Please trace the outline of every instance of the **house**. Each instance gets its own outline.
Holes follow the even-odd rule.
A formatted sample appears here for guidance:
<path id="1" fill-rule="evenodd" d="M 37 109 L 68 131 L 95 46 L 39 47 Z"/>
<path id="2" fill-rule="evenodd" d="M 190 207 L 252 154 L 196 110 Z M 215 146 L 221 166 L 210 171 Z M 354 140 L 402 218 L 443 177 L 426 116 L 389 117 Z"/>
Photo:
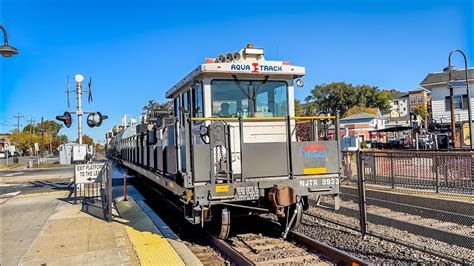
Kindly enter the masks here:
<path id="1" fill-rule="evenodd" d="M 433 119 L 440 123 L 450 123 L 451 119 L 450 108 L 450 91 L 447 84 L 448 78 L 448 74 L 444 72 L 440 72 L 436 73 L 429 73 L 421 83 L 421 86 L 431 91 L 432 111 Z M 468 120 L 468 114 L 467 110 L 468 106 L 467 101 L 467 93 L 465 83 L 460 81 L 465 81 L 465 74 L 464 70 L 459 70 L 452 73 L 452 80 L 458 82 L 454 82 L 453 90 L 454 100 L 454 110 L 456 122 L 462 121 L 464 122 Z M 474 81 L 474 68 L 469 68 L 469 80 L 471 99 L 470 98 L 471 106 L 471 113 L 474 103 L 474 91 L 473 87 Z"/>
<path id="2" fill-rule="evenodd" d="M 390 110 L 398 112 L 398 116 L 402 117 L 408 115 L 409 109 L 408 110 L 409 94 L 407 93 L 399 93 L 397 94 L 392 96 L 392 99 L 388 101 L 390 105 Z"/>
<path id="3" fill-rule="evenodd" d="M 431 95 L 430 91 L 424 88 L 420 89 L 414 90 L 408 92 L 409 102 L 409 108 L 410 112 L 414 112 L 414 111 L 417 107 L 422 106 L 428 110 L 431 99 Z"/>
<path id="4" fill-rule="evenodd" d="M 385 128 L 385 120 L 382 115 L 378 108 L 363 108 L 361 112 L 353 113 L 351 109 L 347 112 L 349 115 L 341 119 L 340 122 L 341 131 L 343 132 L 347 130 L 350 137 L 351 136 L 355 136 L 359 137 L 360 141 L 365 141 L 371 139 L 371 135 L 369 132 L 374 130 L 381 129 Z"/>
<path id="5" fill-rule="evenodd" d="M 448 73 L 444 72 L 438 72 L 434 73 L 429 73 L 420 84 L 422 87 L 431 91 L 431 99 L 432 117 L 436 123 L 447 126 L 451 123 L 450 90 L 448 87 Z M 466 146 L 469 140 L 467 137 L 469 132 L 467 123 L 468 121 L 468 100 L 470 101 L 471 109 L 471 113 L 473 113 L 474 103 L 474 68 L 469 68 L 469 78 L 468 76 L 471 99 L 468 99 L 465 81 L 465 70 L 463 69 L 451 72 L 451 84 L 453 88 L 454 113 L 455 121 L 458 125 L 457 127 L 463 126 L 462 134 L 461 136 Z"/>
<path id="6" fill-rule="evenodd" d="M 0 134 L 0 151 L 4 151 L 7 147 L 11 146 L 10 137 L 12 136 L 9 134 Z"/>

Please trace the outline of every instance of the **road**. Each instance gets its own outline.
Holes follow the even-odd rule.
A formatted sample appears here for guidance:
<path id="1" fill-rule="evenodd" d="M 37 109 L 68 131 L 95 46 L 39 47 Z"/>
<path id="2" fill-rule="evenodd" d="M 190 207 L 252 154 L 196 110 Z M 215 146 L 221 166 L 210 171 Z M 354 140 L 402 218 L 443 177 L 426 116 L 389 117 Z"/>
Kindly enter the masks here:
<path id="1" fill-rule="evenodd" d="M 16 169 L 4 170 L 0 171 L 0 177 L 24 176 L 44 175 L 53 174 L 70 173 L 74 170 L 73 165 L 69 167 L 47 168 L 43 168 L 21 169 Z"/>
<path id="2" fill-rule="evenodd" d="M 7 199 L 15 196 L 19 194 L 37 193 L 48 192 L 55 190 L 72 190 L 71 184 L 73 180 L 74 170 L 73 166 L 68 167 L 46 168 L 21 169 L 21 168 L 0 171 L 0 203 Z"/>

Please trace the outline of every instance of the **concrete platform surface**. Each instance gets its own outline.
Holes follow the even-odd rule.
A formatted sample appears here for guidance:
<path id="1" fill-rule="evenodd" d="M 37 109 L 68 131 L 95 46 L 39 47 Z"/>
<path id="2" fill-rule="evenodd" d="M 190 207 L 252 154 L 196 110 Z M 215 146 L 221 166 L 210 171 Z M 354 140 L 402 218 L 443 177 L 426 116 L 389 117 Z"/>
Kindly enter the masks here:
<path id="1" fill-rule="evenodd" d="M 69 193 L 65 191 L 47 193 L 40 193 L 17 196 L 0 205 L 1 219 L 1 260 L 0 264 L 5 266 L 14 265 L 140 265 L 127 233 L 125 226 L 117 221 L 109 223 L 101 219 L 92 216 L 82 210 L 82 204 L 74 205 L 64 200 Z"/>
<path id="2" fill-rule="evenodd" d="M 123 201 L 123 197 L 116 194 L 113 222 L 108 222 L 103 219 L 103 211 L 101 202 L 89 200 L 74 206 L 72 198 L 68 198 L 70 191 L 64 190 L 45 192 L 39 189 L 37 193 L 23 194 L 11 197 L 5 201 L 0 202 L 0 265 L 4 266 L 15 265 L 194 265 L 203 265 L 189 249 L 146 204 L 138 191 L 130 186 L 131 194 L 128 201 Z"/>
<path id="3" fill-rule="evenodd" d="M 126 230 L 138 257 L 141 265 L 202 265 L 198 258 L 188 249 L 159 217 L 140 199 L 135 200 L 134 197 L 129 195 L 128 200 L 124 202 L 123 197 L 116 198 L 116 205 L 124 224 L 126 224 Z"/>

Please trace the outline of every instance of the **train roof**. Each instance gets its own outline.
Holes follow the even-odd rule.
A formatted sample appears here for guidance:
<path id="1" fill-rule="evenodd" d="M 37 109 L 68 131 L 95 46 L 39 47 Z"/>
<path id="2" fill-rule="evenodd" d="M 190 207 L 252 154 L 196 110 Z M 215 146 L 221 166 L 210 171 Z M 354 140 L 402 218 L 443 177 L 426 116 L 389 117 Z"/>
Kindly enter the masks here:
<path id="1" fill-rule="evenodd" d="M 123 133 L 122 138 L 125 139 L 130 137 L 136 135 L 136 126 L 132 125 L 134 126 L 130 126 L 128 127 L 123 131 L 122 131 Z"/>
<path id="2" fill-rule="evenodd" d="M 173 98 L 173 96 L 176 92 L 202 74 L 243 74 L 258 75 L 262 76 L 266 75 L 270 75 L 270 77 L 281 76 L 293 76 L 294 79 L 305 75 L 305 67 L 290 65 L 289 61 L 265 61 L 263 49 L 259 48 L 254 48 L 250 44 L 246 48 L 234 53 L 228 53 L 225 55 L 219 55 L 217 59 L 209 58 L 206 59 L 204 64 L 201 64 L 166 92 L 166 98 Z"/>

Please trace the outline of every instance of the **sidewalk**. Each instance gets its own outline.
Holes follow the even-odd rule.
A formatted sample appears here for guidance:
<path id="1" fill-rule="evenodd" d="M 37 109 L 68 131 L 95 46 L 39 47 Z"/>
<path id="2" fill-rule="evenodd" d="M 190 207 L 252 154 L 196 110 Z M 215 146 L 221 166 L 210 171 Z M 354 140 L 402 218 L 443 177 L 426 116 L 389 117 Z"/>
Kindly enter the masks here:
<path id="1" fill-rule="evenodd" d="M 0 223 L 2 239 L 0 246 L 1 265 L 105 265 L 140 265 L 127 233 L 125 226 L 118 222 L 109 223 L 93 216 L 81 210 L 82 204 L 74 205 L 65 201 L 69 193 L 64 191 L 21 195 L 13 198 L 0 205 L 1 218 Z"/>

